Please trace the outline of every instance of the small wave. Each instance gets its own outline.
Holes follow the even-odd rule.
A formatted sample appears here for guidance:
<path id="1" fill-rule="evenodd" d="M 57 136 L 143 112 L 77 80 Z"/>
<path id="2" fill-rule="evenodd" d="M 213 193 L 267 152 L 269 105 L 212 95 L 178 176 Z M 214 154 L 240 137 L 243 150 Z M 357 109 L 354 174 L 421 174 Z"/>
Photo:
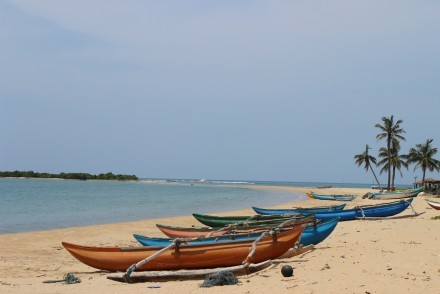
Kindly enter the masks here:
<path id="1" fill-rule="evenodd" d="M 222 184 L 248 184 L 252 185 L 256 183 L 241 181 L 211 181 L 211 183 Z"/>

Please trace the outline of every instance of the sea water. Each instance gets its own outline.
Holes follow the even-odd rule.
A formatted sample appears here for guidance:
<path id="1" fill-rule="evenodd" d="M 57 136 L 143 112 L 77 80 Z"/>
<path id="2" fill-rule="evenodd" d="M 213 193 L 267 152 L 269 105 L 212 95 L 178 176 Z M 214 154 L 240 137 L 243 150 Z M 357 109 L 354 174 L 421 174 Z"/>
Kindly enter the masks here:
<path id="1" fill-rule="evenodd" d="M 304 194 L 286 191 L 271 191 L 246 188 L 251 183 L 243 182 L 226 182 L 218 181 L 208 182 L 186 181 L 167 181 L 163 183 L 147 182 L 88 181 L 68 180 L 22 179 L 8 179 L 2 178 L 0 182 L 0 233 L 9 233 L 62 228 L 69 227 L 139 220 L 153 218 L 187 215 L 194 213 L 211 213 L 237 209 L 248 208 L 252 206 L 264 206 L 296 201 L 306 198 Z"/>

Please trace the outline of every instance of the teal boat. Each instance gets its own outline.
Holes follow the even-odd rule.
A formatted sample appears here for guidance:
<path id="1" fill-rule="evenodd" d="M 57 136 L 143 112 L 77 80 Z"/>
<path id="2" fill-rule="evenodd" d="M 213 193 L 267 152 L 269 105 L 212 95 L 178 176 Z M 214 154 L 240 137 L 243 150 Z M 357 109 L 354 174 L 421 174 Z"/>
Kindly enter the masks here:
<path id="1" fill-rule="evenodd" d="M 343 201 L 349 201 L 353 200 L 358 196 L 354 195 L 323 195 L 312 192 L 310 193 L 306 193 L 307 195 L 308 196 L 313 199 L 324 200 Z"/>
<path id="2" fill-rule="evenodd" d="M 316 213 L 320 212 L 333 211 L 342 210 L 346 206 L 345 202 L 344 204 L 331 206 L 322 206 L 306 208 L 298 207 L 294 208 L 282 209 L 270 209 L 264 208 L 252 207 L 255 212 L 261 215 L 284 215 L 299 214 L 297 213 L 304 214 Z"/>
<path id="3" fill-rule="evenodd" d="M 230 242 L 248 240 L 253 240 L 259 237 L 262 232 L 257 232 L 251 231 L 238 234 L 223 235 L 207 238 L 195 238 L 192 233 L 188 233 L 188 230 L 204 231 L 206 233 L 214 230 L 211 228 L 183 228 L 173 227 L 174 232 L 181 232 L 180 238 L 191 237 L 191 241 L 186 241 L 183 239 L 184 243 L 188 245 L 209 244 Z M 339 218 L 335 218 L 324 222 L 314 222 L 306 227 L 301 234 L 299 242 L 301 245 L 305 246 L 313 244 L 316 245 L 324 240 L 332 233 L 339 221 Z M 141 244 L 145 246 L 158 246 L 163 247 L 167 246 L 176 239 L 170 238 L 162 238 L 148 237 L 136 234 L 133 234 L 134 238 Z"/>
<path id="4" fill-rule="evenodd" d="M 381 192 L 374 192 L 368 193 L 368 198 L 371 199 L 383 200 L 392 199 L 397 199 L 415 197 L 420 193 L 423 191 L 423 187 L 419 188 L 413 189 L 409 189 L 405 191 L 393 191 L 385 192 L 387 191 Z"/>

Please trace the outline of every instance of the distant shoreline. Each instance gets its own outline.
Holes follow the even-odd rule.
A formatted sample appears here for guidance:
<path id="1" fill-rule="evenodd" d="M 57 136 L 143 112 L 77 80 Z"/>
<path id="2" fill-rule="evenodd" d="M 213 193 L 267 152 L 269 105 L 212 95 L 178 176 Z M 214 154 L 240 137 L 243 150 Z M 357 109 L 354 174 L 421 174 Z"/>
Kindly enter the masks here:
<path id="1" fill-rule="evenodd" d="M 64 173 L 54 174 L 45 172 L 23 171 L 17 171 L 8 171 L 0 172 L 0 178 L 10 178 L 45 179 L 60 179 L 83 180 L 106 180 L 129 181 L 136 181 L 140 179 L 135 175 L 118 174 L 114 174 L 111 172 L 98 174 L 98 175 L 86 173 Z"/>
<path id="2" fill-rule="evenodd" d="M 64 181 L 92 181 L 107 182 L 105 181 L 112 182 L 142 182 L 142 180 L 112 180 L 96 179 L 92 179 L 84 180 L 78 179 L 58 178 L 48 178 L 28 177 L 0 177 L 0 179 L 9 179 L 28 180 L 50 180 L 59 181 L 57 180 Z"/>

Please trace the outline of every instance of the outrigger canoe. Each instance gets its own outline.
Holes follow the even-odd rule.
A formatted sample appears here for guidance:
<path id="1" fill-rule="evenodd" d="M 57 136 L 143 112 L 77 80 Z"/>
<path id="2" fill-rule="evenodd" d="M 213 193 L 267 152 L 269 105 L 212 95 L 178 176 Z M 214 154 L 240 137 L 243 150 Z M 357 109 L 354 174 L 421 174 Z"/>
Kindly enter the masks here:
<path id="1" fill-rule="evenodd" d="M 213 228 L 206 227 L 202 228 L 183 228 L 167 226 L 157 225 L 167 236 L 169 232 L 172 232 L 171 238 L 164 238 L 148 237 L 136 234 L 133 235 L 136 240 L 141 244 L 145 246 L 166 246 L 173 242 L 174 238 L 187 238 L 186 245 L 221 243 L 232 240 L 247 240 L 249 239 L 254 240 L 260 236 L 261 232 L 257 232 L 254 230 L 247 231 L 242 231 L 238 234 L 222 234 L 217 231 L 215 233 Z M 326 239 L 334 230 L 340 218 L 335 218 L 325 222 L 314 222 L 306 227 L 302 233 L 299 242 L 303 246 L 311 245 L 311 244 L 315 245 Z M 199 238 L 205 236 L 213 231 L 212 237 L 206 238 Z M 198 235 L 197 236 L 193 234 L 195 231 Z"/>
<path id="2" fill-rule="evenodd" d="M 182 244 L 175 248 L 167 251 L 136 269 L 138 271 L 163 270 L 196 269 L 200 269 L 233 266 L 242 264 L 248 256 L 254 240 L 247 240 L 245 241 L 233 241 L 220 244 L 212 244 L 188 245 Z M 93 247 L 83 246 L 62 242 L 62 244 L 76 259 L 85 264 L 97 269 L 111 271 L 125 271 L 134 264 L 152 255 L 162 249 L 162 247 Z M 276 234 L 276 237 L 270 235 L 262 238 L 257 244 L 255 253 L 249 260 L 250 263 L 258 263 L 267 260 L 277 258 L 289 250 L 298 240 L 303 230 L 303 226 L 298 226 L 292 229 L 282 231 Z"/>
<path id="3" fill-rule="evenodd" d="M 347 221 L 365 218 L 382 217 L 387 217 L 395 215 L 400 213 L 406 209 L 410 205 L 414 198 L 410 198 L 408 199 L 403 199 L 398 201 L 374 205 L 360 206 L 355 207 L 351 209 L 343 210 L 339 211 L 327 212 L 316 213 L 315 216 L 316 219 L 327 220 L 335 217 L 339 217 L 341 221 Z"/>
<path id="4" fill-rule="evenodd" d="M 284 216 L 270 215 L 239 216 L 217 216 L 198 214 L 193 213 L 193 216 L 201 223 L 207 226 L 214 227 L 222 227 L 233 224 L 251 225 L 274 226 L 290 219 L 295 219 L 299 221 L 309 218 L 313 214 L 306 215 L 300 214 Z"/>
<path id="5" fill-rule="evenodd" d="M 346 206 L 345 202 L 344 204 L 331 206 L 324 206 L 305 208 L 300 207 L 284 209 L 268 209 L 264 208 L 252 207 L 253 210 L 257 213 L 261 215 L 287 215 L 300 213 L 301 214 L 315 213 L 329 211 L 335 211 L 344 209 L 345 205 Z"/>
<path id="6" fill-rule="evenodd" d="M 353 200 L 358 196 L 354 195 L 323 195 L 312 192 L 309 193 L 305 193 L 308 194 L 306 195 L 313 199 L 324 200 L 345 201 L 349 201 Z"/>
<path id="7" fill-rule="evenodd" d="M 434 201 L 430 199 L 428 200 L 429 199 L 425 199 L 428 204 L 433 208 L 437 210 L 440 210 L 440 202 Z"/>
<path id="8" fill-rule="evenodd" d="M 326 221 L 333 218 L 339 217 L 341 221 L 349 221 L 363 218 L 382 217 L 386 217 L 395 215 L 405 210 L 412 202 L 413 198 L 403 199 L 398 201 L 373 205 L 361 206 L 357 206 L 351 209 L 336 211 L 332 211 L 315 213 L 314 217 L 322 221 Z M 224 219 L 225 217 L 205 215 L 193 214 L 199 221 L 208 226 L 215 227 L 220 227 L 225 226 L 225 222 L 233 220 L 235 218 L 231 216 Z M 246 218 L 246 216 L 241 216 L 238 218 Z M 265 218 L 269 216 L 261 216 Z M 288 219 L 286 216 L 284 219 Z"/>
<path id="9" fill-rule="evenodd" d="M 264 230 L 269 230 L 280 225 L 284 222 L 284 218 L 282 222 L 275 222 L 267 223 L 263 225 L 259 224 L 240 224 L 229 225 L 222 227 L 194 227 L 196 226 L 189 227 L 185 227 L 169 226 L 160 224 L 156 224 L 157 228 L 163 232 L 167 236 L 171 238 L 193 238 L 204 237 L 208 235 L 213 237 L 216 236 L 220 236 L 228 234 L 239 234 L 251 232 L 258 232 Z M 291 227 L 295 225 L 306 224 L 312 223 L 316 221 L 314 216 L 309 215 L 299 221 L 295 221 L 292 223 L 288 223 L 285 227 Z"/>
<path id="10" fill-rule="evenodd" d="M 410 189 L 406 191 L 400 191 L 380 192 L 372 192 L 368 193 L 368 198 L 371 199 L 385 200 L 390 199 L 397 199 L 415 197 L 424 190 L 422 189 L 424 188 L 418 188 L 414 189 Z"/>

